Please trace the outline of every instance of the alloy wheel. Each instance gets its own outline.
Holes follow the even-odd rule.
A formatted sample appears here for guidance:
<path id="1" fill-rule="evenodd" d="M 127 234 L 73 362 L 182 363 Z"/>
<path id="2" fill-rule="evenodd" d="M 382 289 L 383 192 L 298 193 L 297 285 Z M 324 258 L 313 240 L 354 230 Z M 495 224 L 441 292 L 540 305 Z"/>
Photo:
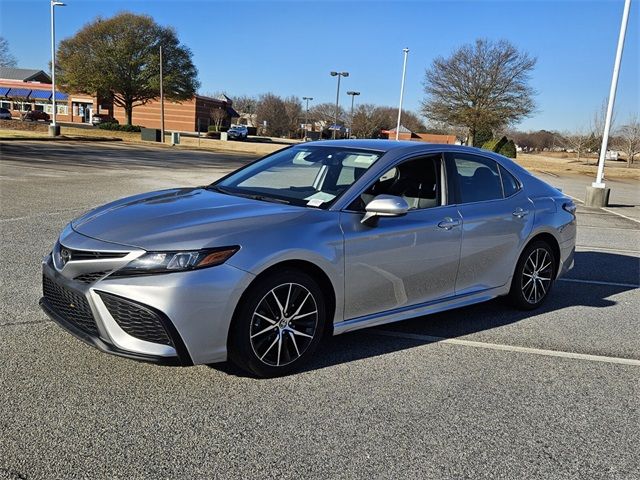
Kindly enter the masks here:
<path id="1" fill-rule="evenodd" d="M 531 304 L 536 304 L 544 298 L 548 291 L 551 284 L 553 272 L 552 258 L 548 251 L 543 248 L 537 248 L 531 252 L 524 265 L 521 282 L 522 293 L 525 300 Z"/>
<path id="2" fill-rule="evenodd" d="M 318 321 L 318 309 L 316 300 L 311 292 L 305 286 L 295 283 L 285 283 L 273 288 L 261 299 L 253 313 L 249 332 L 251 346 L 255 355 L 266 365 L 280 367 L 291 363 L 296 360 L 304 353 L 311 343 L 316 333 Z"/>

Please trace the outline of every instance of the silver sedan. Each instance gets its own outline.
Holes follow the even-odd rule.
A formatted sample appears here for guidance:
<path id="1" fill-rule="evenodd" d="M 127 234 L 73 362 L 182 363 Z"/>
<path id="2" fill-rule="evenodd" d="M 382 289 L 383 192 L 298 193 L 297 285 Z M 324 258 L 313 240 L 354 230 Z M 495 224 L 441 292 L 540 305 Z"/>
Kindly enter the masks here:
<path id="1" fill-rule="evenodd" d="M 547 299 L 555 279 L 573 266 L 576 232 L 575 206 L 572 200 L 505 157 L 473 148 L 412 142 L 350 140 L 300 144 L 277 152 L 238 170 L 208 186 L 173 189 L 137 195 L 96 208 L 68 224 L 43 262 L 43 310 L 72 334 L 103 351 L 130 358 L 168 364 L 189 365 L 231 361 L 256 376 L 275 376 L 297 369 L 313 355 L 322 337 L 478 303 L 505 295 L 515 307 L 534 310 Z"/>

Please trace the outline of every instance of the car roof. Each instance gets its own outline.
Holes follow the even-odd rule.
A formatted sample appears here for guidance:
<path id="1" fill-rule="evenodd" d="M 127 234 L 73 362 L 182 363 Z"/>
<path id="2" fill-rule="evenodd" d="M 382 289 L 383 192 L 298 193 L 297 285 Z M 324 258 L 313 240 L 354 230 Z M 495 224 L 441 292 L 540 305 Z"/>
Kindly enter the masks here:
<path id="1" fill-rule="evenodd" d="M 387 153 L 385 152 L 404 150 L 408 153 L 415 151 L 465 151 L 469 153 L 481 153 L 485 154 L 490 152 L 475 147 L 471 147 L 460 145 L 442 144 L 419 141 L 376 139 L 343 139 L 339 140 L 332 140 L 316 141 L 298 144 L 308 146 L 326 146 L 352 148 L 374 150 Z"/>

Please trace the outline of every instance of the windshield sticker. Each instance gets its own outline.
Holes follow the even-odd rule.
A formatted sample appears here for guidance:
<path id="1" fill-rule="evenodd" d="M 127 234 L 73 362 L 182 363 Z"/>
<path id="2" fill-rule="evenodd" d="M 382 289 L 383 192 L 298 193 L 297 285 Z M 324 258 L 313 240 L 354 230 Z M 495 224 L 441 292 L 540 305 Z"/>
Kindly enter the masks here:
<path id="1" fill-rule="evenodd" d="M 307 202 L 307 204 L 308 206 L 313 207 L 317 207 L 321 206 L 324 202 L 323 200 L 317 199 L 312 199 Z"/>
<path id="2" fill-rule="evenodd" d="M 322 203 L 333 200 L 336 196 L 329 193 L 319 191 L 305 198 L 305 200 L 320 200 L 321 202 Z"/>

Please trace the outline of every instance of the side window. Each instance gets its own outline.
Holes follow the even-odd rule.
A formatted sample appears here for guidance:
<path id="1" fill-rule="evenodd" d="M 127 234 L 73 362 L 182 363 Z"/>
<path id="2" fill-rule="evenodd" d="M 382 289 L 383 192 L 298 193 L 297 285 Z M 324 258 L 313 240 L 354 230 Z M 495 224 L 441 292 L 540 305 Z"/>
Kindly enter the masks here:
<path id="1" fill-rule="evenodd" d="M 411 210 L 429 208 L 441 205 L 443 196 L 441 185 L 442 177 L 441 173 L 442 163 L 440 155 L 431 155 L 408 160 L 388 170 L 355 201 L 350 208 L 363 211 L 367 204 L 377 196 L 383 194 L 399 196 L 406 200 Z"/>
<path id="2" fill-rule="evenodd" d="M 504 193 L 505 198 L 514 195 L 520 188 L 519 182 L 503 167 L 499 165 L 500 174 L 501 176 Z"/>
<path id="3" fill-rule="evenodd" d="M 455 153 L 452 155 L 458 181 L 460 198 L 460 203 L 468 203 L 499 199 L 503 199 L 503 191 L 497 163 L 492 160 L 467 154 L 461 154 Z"/>

